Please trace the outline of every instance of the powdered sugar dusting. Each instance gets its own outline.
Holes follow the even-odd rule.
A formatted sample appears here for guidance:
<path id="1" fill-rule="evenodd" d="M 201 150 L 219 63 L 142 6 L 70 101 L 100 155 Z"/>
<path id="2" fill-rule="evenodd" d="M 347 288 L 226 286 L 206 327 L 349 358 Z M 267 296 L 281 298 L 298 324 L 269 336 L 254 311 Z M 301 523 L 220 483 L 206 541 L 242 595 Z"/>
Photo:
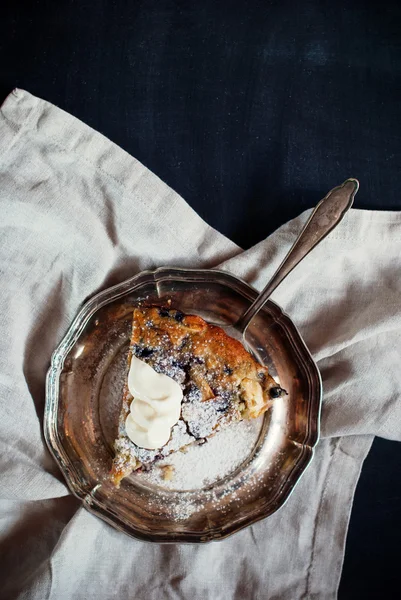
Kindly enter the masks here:
<path id="1" fill-rule="evenodd" d="M 178 452 L 156 463 L 149 472 L 135 474 L 143 482 L 148 481 L 169 490 L 185 491 L 208 488 L 233 472 L 249 457 L 257 441 L 263 418 L 259 419 L 232 423 L 224 427 L 208 440 L 206 444 L 189 446 L 186 452 Z M 169 480 L 164 479 L 166 465 L 172 466 L 172 476 Z"/>

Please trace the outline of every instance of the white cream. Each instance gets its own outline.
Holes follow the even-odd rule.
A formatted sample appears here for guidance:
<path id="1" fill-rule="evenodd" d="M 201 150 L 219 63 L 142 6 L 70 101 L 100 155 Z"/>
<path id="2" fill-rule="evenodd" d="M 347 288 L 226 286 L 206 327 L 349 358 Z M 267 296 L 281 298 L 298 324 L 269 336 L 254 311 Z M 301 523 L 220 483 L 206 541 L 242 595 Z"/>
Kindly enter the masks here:
<path id="1" fill-rule="evenodd" d="M 178 383 L 166 375 L 157 373 L 154 369 L 133 355 L 131 362 L 128 378 L 128 388 L 133 397 L 130 409 L 130 413 L 126 419 L 125 425 L 127 435 L 137 446 L 147 449 L 157 449 L 165 445 L 169 440 L 172 428 L 179 420 L 183 395 L 181 388 Z"/>

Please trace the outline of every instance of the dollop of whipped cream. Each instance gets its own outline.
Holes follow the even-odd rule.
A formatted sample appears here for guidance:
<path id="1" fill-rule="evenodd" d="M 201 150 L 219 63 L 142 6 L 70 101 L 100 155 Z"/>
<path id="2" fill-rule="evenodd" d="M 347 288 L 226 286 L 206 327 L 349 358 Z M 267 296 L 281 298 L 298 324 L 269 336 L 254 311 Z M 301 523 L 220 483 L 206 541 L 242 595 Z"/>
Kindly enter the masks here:
<path id="1" fill-rule="evenodd" d="M 180 385 L 169 376 L 158 373 L 150 366 L 136 357 L 132 356 L 128 377 L 128 388 L 133 397 L 129 414 L 126 419 L 125 426 L 127 435 L 137 446 L 147 449 L 158 449 L 165 445 L 169 440 L 172 428 L 179 420 L 183 395 Z"/>

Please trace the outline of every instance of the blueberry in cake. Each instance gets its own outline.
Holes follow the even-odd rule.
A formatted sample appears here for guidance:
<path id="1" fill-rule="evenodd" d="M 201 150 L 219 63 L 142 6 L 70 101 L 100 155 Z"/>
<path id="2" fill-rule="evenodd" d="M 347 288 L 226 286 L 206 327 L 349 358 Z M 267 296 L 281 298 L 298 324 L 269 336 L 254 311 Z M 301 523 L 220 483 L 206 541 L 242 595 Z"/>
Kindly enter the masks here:
<path id="1" fill-rule="evenodd" d="M 133 310 L 132 332 L 128 358 L 128 375 L 124 388 L 111 477 L 112 482 L 118 487 L 122 479 L 138 469 L 148 469 L 158 460 L 193 443 L 203 443 L 219 429 L 234 421 L 256 418 L 265 412 L 283 391 L 269 374 L 268 369 L 258 363 L 240 342 L 230 337 L 219 327 L 209 324 L 198 316 L 186 315 L 176 309 L 161 307 L 140 307 Z"/>

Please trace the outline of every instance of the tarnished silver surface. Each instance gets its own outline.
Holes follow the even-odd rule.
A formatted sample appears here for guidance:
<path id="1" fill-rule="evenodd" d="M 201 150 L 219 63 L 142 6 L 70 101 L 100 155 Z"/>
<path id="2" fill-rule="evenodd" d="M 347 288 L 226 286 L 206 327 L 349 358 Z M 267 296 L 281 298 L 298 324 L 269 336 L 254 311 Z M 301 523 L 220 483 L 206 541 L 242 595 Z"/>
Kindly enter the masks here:
<path id="1" fill-rule="evenodd" d="M 355 196 L 359 188 L 359 181 L 353 178 L 349 178 L 342 184 L 334 188 L 320 201 L 311 214 L 308 220 L 295 242 L 270 280 L 257 298 L 240 318 L 236 324 L 236 328 L 245 334 L 248 325 L 273 292 L 294 268 L 330 233 L 341 221 L 352 205 Z"/>
<path id="2" fill-rule="evenodd" d="M 134 475 L 123 481 L 120 490 L 115 489 L 108 478 L 112 457 L 112 441 L 116 434 L 122 384 L 126 376 L 125 359 L 129 344 L 132 309 L 139 302 L 146 304 L 165 304 L 171 299 L 171 306 L 190 314 L 198 314 L 210 322 L 224 326 L 233 326 L 258 294 L 255 290 L 234 276 L 217 270 L 190 270 L 162 268 L 152 272 L 148 271 L 96 295 L 83 306 L 53 356 L 47 379 L 45 418 L 45 438 L 73 493 L 82 499 L 88 509 L 122 531 L 144 540 L 160 542 L 201 542 L 223 538 L 271 514 L 283 505 L 311 459 L 319 434 L 319 422 L 322 388 L 318 369 L 292 321 L 275 303 L 269 300 L 247 328 L 246 343 L 261 363 L 266 364 L 289 394 L 276 400 L 273 409 L 265 416 L 259 437 L 253 452 L 233 474 L 217 482 L 207 489 L 182 492 L 171 491 L 144 481 Z"/>

